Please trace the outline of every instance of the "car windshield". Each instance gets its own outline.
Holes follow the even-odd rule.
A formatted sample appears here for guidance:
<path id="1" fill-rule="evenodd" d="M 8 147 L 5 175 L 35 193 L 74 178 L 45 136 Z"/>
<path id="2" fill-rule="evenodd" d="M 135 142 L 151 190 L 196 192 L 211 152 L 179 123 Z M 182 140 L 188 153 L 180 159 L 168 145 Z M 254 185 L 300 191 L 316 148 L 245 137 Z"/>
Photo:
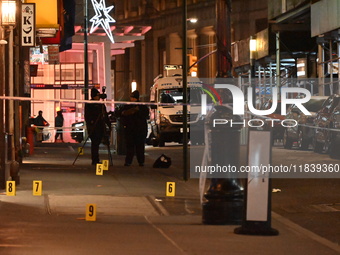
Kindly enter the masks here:
<path id="1" fill-rule="evenodd" d="M 310 99 L 309 101 L 303 104 L 303 105 L 308 111 L 312 112 L 316 112 L 320 110 L 323 103 L 324 103 L 325 99 Z"/>
<path id="2" fill-rule="evenodd" d="M 181 88 L 175 88 L 173 89 L 168 89 L 160 90 L 160 102 L 163 103 L 182 103 L 183 101 L 183 89 Z M 196 104 L 200 104 L 201 102 L 201 96 L 202 92 L 201 88 L 197 87 L 199 88 L 192 88 L 188 89 L 188 99 L 189 103 Z"/>

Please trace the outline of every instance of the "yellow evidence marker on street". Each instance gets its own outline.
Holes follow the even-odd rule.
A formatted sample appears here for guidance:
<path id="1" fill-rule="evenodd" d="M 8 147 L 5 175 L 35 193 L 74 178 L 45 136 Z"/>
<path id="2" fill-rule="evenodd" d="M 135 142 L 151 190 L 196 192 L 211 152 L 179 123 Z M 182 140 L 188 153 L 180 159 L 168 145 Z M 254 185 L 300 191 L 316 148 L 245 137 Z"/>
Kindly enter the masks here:
<path id="1" fill-rule="evenodd" d="M 175 196 L 175 182 L 167 182 L 166 185 L 166 196 Z"/>
<path id="2" fill-rule="evenodd" d="M 96 204 L 87 204 L 86 211 L 86 215 L 85 220 L 88 221 L 96 221 Z"/>
<path id="3" fill-rule="evenodd" d="M 6 195 L 9 196 L 16 196 L 16 188 L 15 181 L 7 181 L 6 184 Z"/>
<path id="4" fill-rule="evenodd" d="M 80 155 L 84 155 L 84 148 L 82 147 L 78 147 L 78 154 Z"/>
<path id="5" fill-rule="evenodd" d="M 96 164 L 96 175 L 103 175 L 103 164 Z"/>
<path id="6" fill-rule="evenodd" d="M 41 196 L 42 194 L 42 181 L 34 180 L 33 183 L 33 196 Z"/>
<path id="7" fill-rule="evenodd" d="M 103 168 L 103 170 L 108 170 L 109 168 L 109 161 L 107 160 L 102 160 Z"/>

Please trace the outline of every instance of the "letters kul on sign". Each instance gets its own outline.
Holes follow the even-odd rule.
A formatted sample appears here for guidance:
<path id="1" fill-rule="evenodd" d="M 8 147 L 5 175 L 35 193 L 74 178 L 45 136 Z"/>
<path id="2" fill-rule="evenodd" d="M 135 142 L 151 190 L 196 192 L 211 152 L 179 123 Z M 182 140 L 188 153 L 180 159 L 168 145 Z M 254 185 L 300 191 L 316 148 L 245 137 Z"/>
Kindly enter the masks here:
<path id="1" fill-rule="evenodd" d="M 24 46 L 35 46 L 35 5 L 34 3 L 30 3 L 28 4 L 22 4 L 21 12 L 21 23 L 22 27 L 21 32 L 21 45 Z"/>

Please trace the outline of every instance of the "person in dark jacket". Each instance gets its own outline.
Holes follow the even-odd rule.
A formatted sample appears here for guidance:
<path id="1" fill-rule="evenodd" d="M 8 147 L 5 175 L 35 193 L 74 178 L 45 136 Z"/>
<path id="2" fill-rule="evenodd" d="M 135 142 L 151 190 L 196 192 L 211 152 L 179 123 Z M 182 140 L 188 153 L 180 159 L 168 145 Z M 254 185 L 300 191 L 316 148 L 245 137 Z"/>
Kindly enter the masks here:
<path id="1" fill-rule="evenodd" d="M 149 116 L 149 108 L 145 105 L 127 104 L 117 110 L 117 117 L 120 117 L 122 124 L 124 128 L 124 133 L 126 145 L 126 151 L 125 166 L 130 166 L 132 163 L 134 155 L 136 154 L 137 160 L 140 166 L 144 166 L 145 156 L 145 141 L 147 134 L 147 120 Z M 130 96 L 130 102 L 139 102 L 139 91 L 135 89 Z"/>
<path id="2" fill-rule="evenodd" d="M 38 112 L 38 116 L 34 119 L 34 124 L 37 126 L 49 126 L 49 124 L 44 118 L 42 115 L 43 112 L 41 110 Z M 41 129 L 43 129 L 42 127 Z"/>
<path id="3" fill-rule="evenodd" d="M 95 165 L 100 162 L 99 155 L 99 146 L 104 136 L 108 134 L 111 128 L 111 125 L 107 113 L 106 108 L 104 104 L 96 103 L 85 103 L 85 118 L 88 134 L 91 140 L 91 151 L 92 165 Z M 100 93 L 97 89 L 93 88 L 91 90 L 91 100 L 95 100 L 99 101 L 101 97 Z"/>
<path id="4" fill-rule="evenodd" d="M 38 116 L 34 119 L 34 125 L 37 126 L 36 131 L 36 139 L 38 142 L 42 142 L 44 140 L 43 133 L 44 126 L 49 126 L 49 123 L 45 120 L 43 116 L 42 117 L 43 112 L 41 110 L 38 112 Z"/>
<path id="5" fill-rule="evenodd" d="M 64 118 L 62 112 L 63 111 L 57 111 L 57 116 L 55 118 L 55 127 L 63 127 L 64 123 Z M 61 129 L 56 129 L 55 141 L 55 143 L 60 135 L 60 138 L 63 143 L 64 142 L 63 139 L 63 130 Z"/>

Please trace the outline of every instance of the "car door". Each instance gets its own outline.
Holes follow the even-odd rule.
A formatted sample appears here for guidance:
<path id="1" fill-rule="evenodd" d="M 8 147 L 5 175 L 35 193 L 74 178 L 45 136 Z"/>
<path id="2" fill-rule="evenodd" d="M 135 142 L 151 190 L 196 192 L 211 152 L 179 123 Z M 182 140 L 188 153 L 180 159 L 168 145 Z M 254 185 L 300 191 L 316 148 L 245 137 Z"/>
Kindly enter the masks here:
<path id="1" fill-rule="evenodd" d="M 323 128 L 327 128 L 328 124 L 328 120 L 330 116 L 330 109 L 333 101 L 333 97 L 331 95 L 324 103 L 322 107 L 318 112 L 314 121 L 315 127 L 316 127 L 315 132 L 315 138 L 318 143 L 324 143 L 325 141 L 326 130 Z"/>
<path id="2" fill-rule="evenodd" d="M 301 110 L 295 105 L 293 105 L 289 107 L 287 111 L 286 119 L 294 119 L 298 124 L 299 120 L 299 116 L 301 115 Z M 289 138 L 294 140 L 295 141 L 297 140 L 298 134 L 298 127 L 297 125 L 295 126 L 291 126 L 287 128 L 287 134 Z"/>

